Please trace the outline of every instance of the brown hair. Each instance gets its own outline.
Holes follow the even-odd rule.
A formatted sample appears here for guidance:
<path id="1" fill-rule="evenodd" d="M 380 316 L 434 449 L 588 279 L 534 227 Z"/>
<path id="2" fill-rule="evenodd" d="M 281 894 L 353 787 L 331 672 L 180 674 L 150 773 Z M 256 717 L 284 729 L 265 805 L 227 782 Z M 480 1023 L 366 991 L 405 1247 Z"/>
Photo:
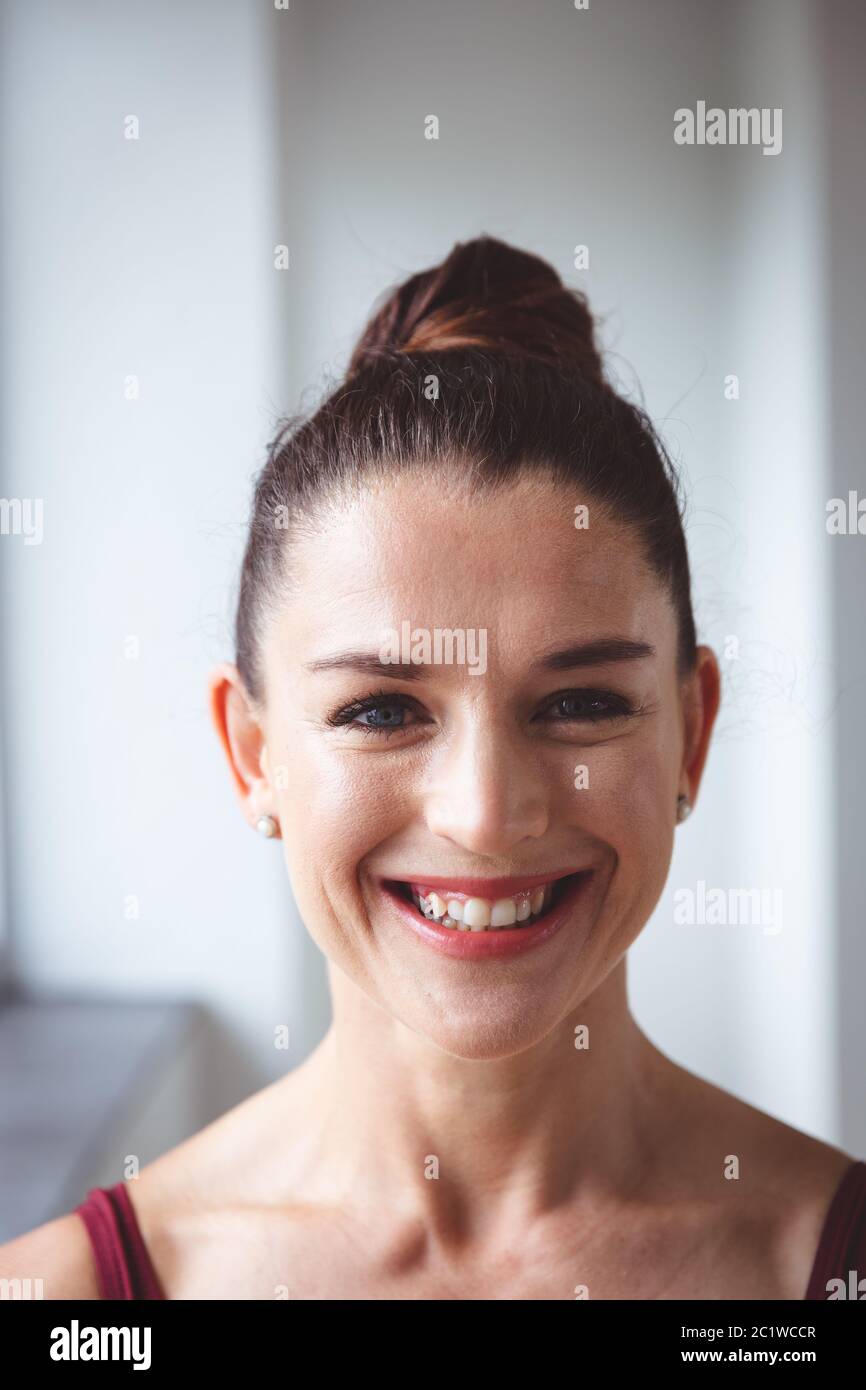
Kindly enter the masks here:
<path id="1" fill-rule="evenodd" d="M 257 480 L 236 615 L 236 663 L 250 697 L 264 700 L 260 661 L 262 622 L 286 580 L 287 543 L 293 527 L 308 517 L 314 505 L 340 490 L 395 471 L 434 466 L 458 471 L 473 491 L 504 484 L 524 470 L 544 471 L 569 488 L 580 502 L 594 501 L 637 530 L 650 565 L 668 587 L 678 616 L 678 662 L 682 674 L 692 669 L 697 655 L 689 570 L 676 472 L 645 411 L 618 395 L 606 382 L 585 295 L 566 287 L 553 267 L 543 260 L 488 236 L 457 244 L 441 265 L 414 275 L 383 297 L 352 353 L 345 379 L 309 417 L 294 416 L 281 423 Z"/>

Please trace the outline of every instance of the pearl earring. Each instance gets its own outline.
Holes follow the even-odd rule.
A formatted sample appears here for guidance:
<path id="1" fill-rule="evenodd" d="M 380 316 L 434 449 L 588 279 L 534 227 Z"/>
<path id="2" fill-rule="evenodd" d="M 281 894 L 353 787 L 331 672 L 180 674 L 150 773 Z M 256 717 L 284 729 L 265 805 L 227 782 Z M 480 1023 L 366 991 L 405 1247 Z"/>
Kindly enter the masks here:
<path id="1" fill-rule="evenodd" d="M 278 828 L 278 824 L 275 818 L 268 814 L 263 814 L 258 819 L 256 823 L 256 828 L 264 837 L 271 838 L 277 834 Z"/>
<path id="2" fill-rule="evenodd" d="M 687 796 L 680 794 L 677 799 L 676 817 L 679 824 L 685 821 L 691 813 L 692 806 Z"/>

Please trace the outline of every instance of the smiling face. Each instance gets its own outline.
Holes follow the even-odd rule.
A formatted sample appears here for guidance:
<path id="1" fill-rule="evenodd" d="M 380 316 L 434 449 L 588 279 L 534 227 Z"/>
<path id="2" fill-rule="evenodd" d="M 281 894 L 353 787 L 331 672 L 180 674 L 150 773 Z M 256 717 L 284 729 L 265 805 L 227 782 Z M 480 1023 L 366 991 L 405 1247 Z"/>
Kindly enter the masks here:
<path id="1" fill-rule="evenodd" d="M 698 672 L 683 684 L 676 669 L 677 625 L 671 597 L 643 557 L 638 537 L 590 504 L 588 528 L 575 529 L 575 497 L 537 474 L 472 498 L 431 475 L 398 476 L 317 517 L 318 531 L 292 542 L 289 559 L 293 590 L 275 612 L 264 643 L 263 779 L 246 781 L 246 805 L 277 816 L 297 906 L 311 934 L 330 961 L 389 1013 L 448 1051 L 470 1058 L 517 1053 L 544 1036 L 607 977 L 650 916 L 665 883 L 672 851 L 677 793 L 696 794 L 717 700 L 717 671 L 712 654 L 700 648 Z M 387 631 L 464 632 L 467 659 L 376 668 Z M 456 918 L 469 897 L 483 900 L 464 915 L 484 919 L 484 903 L 499 903 L 499 932 L 468 931 Z M 436 920 L 426 923 L 405 886 L 436 887 Z M 548 909 L 527 891 L 541 881 L 572 873 Z M 253 735 L 234 690 L 233 742 L 249 752 Z M 539 927 L 509 921 L 508 899 L 540 908 Z M 441 925 L 442 908 L 450 901 L 456 917 Z"/>

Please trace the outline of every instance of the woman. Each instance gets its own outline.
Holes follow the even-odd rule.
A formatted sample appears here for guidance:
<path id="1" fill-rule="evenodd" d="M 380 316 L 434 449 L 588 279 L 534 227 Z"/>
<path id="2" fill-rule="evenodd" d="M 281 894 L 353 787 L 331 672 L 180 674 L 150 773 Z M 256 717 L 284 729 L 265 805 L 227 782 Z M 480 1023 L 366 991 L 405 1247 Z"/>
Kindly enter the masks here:
<path id="1" fill-rule="evenodd" d="M 657 905 L 669 868 L 676 825 L 696 803 L 721 691 L 716 657 L 696 640 L 676 479 L 647 419 L 605 384 L 589 309 L 546 262 L 483 236 L 396 289 L 374 315 L 351 359 L 346 380 L 314 416 L 280 431 L 258 482 L 239 598 L 236 661 L 212 673 L 210 705 L 246 820 L 280 841 L 300 915 L 329 962 L 334 1022 L 307 1061 L 114 1189 L 94 1191 L 79 1208 L 4 1247 L 2 1272 L 46 1271 L 46 1297 L 441 1299 L 827 1299 L 830 1279 L 866 1255 L 866 1165 L 706 1083 L 662 1054 L 636 1025 L 626 1001 L 626 953 Z"/>

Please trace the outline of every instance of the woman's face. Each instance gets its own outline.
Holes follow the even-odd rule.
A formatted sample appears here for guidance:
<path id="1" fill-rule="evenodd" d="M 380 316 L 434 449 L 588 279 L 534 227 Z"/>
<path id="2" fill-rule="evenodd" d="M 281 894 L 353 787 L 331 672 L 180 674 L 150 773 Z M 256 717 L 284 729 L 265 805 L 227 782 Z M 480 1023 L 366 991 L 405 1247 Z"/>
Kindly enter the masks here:
<path id="1" fill-rule="evenodd" d="M 471 498 L 430 475 L 397 477 L 320 519 L 320 531 L 291 544 L 290 567 L 296 590 L 279 608 L 263 649 L 265 692 L 263 778 L 252 786 L 247 803 L 278 817 L 293 892 L 305 923 L 324 954 L 389 1013 L 452 1054 L 490 1058 L 520 1051 L 544 1036 L 611 972 L 652 912 L 665 883 L 672 851 L 677 793 L 696 794 L 717 701 L 717 667 L 711 653 L 701 648 L 698 674 L 682 686 L 676 672 L 677 625 L 669 594 L 643 559 L 637 538 L 589 502 L 588 527 L 575 526 L 575 506 L 588 500 L 542 478 L 525 476 L 510 488 Z M 515 886 L 465 884 L 465 880 L 535 880 L 567 875 L 537 929 L 520 921 L 488 932 L 427 922 L 398 885 L 437 886 L 437 912 L 449 900 L 529 901 Z M 430 647 L 405 675 L 388 663 L 376 670 L 388 631 L 428 635 Z"/>

